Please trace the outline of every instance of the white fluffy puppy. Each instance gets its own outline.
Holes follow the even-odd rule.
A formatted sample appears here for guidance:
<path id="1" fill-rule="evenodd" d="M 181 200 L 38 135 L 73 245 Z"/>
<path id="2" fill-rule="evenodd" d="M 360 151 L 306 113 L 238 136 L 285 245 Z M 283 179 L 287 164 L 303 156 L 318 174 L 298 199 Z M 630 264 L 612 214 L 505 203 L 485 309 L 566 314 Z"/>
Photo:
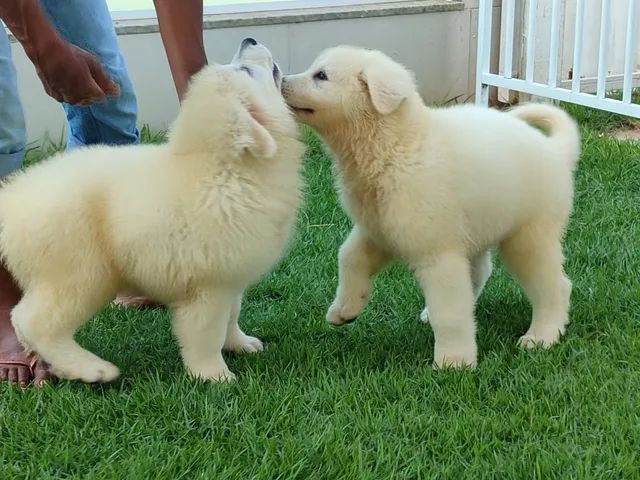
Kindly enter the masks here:
<path id="1" fill-rule="evenodd" d="M 533 305 L 533 321 L 520 343 L 527 347 L 557 343 L 568 322 L 570 283 L 563 271 L 562 237 L 572 208 L 573 174 L 579 155 L 579 133 L 572 119 L 561 110 L 545 105 L 525 105 L 507 113 L 471 106 L 437 109 L 426 108 L 418 93 L 411 73 L 382 53 L 351 47 L 339 47 L 323 52 L 306 72 L 284 78 L 283 95 L 302 121 L 318 131 L 335 157 L 342 202 L 355 225 L 339 254 L 339 284 L 336 297 L 327 314 L 328 322 L 338 325 L 353 320 L 365 307 L 370 291 L 370 278 L 395 256 L 408 263 L 421 286 L 429 306 L 429 319 L 435 334 L 434 366 L 476 366 L 477 356 L 474 304 L 492 270 L 489 249 L 498 245 L 510 269 L 520 281 Z M 528 122 L 549 128 L 549 137 L 533 127 Z"/>
<path id="2" fill-rule="evenodd" d="M 230 65 L 208 67 L 195 76 L 165 146 L 90 147 L 63 153 L 10 179 L 0 191 L 0 250 L 6 264 L 24 290 L 24 297 L 12 312 L 12 322 L 24 346 L 38 353 L 59 377 L 97 383 L 116 379 L 119 369 L 77 345 L 73 333 L 120 290 L 134 289 L 173 308 L 173 324 L 187 370 L 194 376 L 214 380 L 233 379 L 220 350 L 254 352 L 263 349 L 260 341 L 242 332 L 237 323 L 243 291 L 274 266 L 285 250 L 294 222 L 301 195 L 300 165 L 304 147 L 297 139 L 297 125 L 280 92 L 281 75 L 268 49 L 251 39 L 245 39 Z"/>

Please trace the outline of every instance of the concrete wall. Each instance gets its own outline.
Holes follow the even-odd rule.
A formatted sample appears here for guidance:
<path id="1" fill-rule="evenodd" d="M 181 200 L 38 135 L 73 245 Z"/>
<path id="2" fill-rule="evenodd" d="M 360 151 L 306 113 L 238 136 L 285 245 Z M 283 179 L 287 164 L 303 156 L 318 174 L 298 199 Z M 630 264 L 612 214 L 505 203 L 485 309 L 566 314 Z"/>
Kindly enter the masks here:
<path id="1" fill-rule="evenodd" d="M 394 3 L 392 8 L 377 10 L 370 6 L 317 14 L 311 11 L 295 16 L 267 14 L 240 17 L 208 18 L 204 35 L 209 61 L 225 62 L 230 59 L 242 37 L 253 36 L 269 46 L 285 72 L 296 72 L 305 69 L 322 49 L 342 43 L 354 44 L 383 50 L 415 71 L 423 95 L 428 102 L 441 103 L 457 97 L 461 100 L 469 99 L 474 91 L 476 33 L 477 27 L 477 0 L 462 2 L 428 0 Z M 178 104 L 165 55 L 155 22 L 132 23 L 117 22 L 120 44 L 129 66 L 130 74 L 138 95 L 140 124 L 148 124 L 154 129 L 165 129 L 176 115 Z M 29 141 L 38 141 L 46 135 L 54 139 L 60 138 L 65 123 L 60 106 L 44 94 L 34 70 L 18 44 L 14 44 L 13 53 L 18 72 L 20 89 L 27 119 Z M 499 2 L 495 2 L 496 22 L 499 26 Z"/>

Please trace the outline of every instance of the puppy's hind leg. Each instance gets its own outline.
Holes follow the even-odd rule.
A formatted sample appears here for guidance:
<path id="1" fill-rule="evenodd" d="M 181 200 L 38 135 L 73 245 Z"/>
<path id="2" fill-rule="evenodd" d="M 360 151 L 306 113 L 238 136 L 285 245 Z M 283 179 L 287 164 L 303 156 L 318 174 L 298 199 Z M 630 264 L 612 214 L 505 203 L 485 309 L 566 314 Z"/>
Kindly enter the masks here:
<path id="1" fill-rule="evenodd" d="M 263 344 L 258 338 L 245 334 L 240 328 L 238 323 L 242 300 L 242 295 L 238 295 L 233 304 L 231 311 L 225 342 L 223 348 L 225 350 L 240 353 L 255 353 L 263 350 Z"/>
<path id="2" fill-rule="evenodd" d="M 335 298 L 327 313 L 326 320 L 333 325 L 341 325 L 352 322 L 364 309 L 369 299 L 371 278 L 388 263 L 390 257 L 364 235 L 356 225 L 342 246 L 339 253 L 339 284 Z"/>
<path id="3" fill-rule="evenodd" d="M 36 288 L 28 290 L 22 299 L 12 312 L 12 322 L 18 337 L 26 348 L 35 352 L 49 364 L 51 372 L 58 377 L 73 380 L 77 379 L 88 383 L 113 381 L 118 377 L 119 371 L 117 367 L 81 347 L 74 339 L 75 331 L 90 318 L 115 292 L 98 295 L 97 291 L 89 292 L 86 288 L 62 291 L 51 288 Z"/>
<path id="4" fill-rule="evenodd" d="M 520 282 L 526 294 L 532 303 L 533 313 L 532 321 L 528 331 L 519 340 L 520 345 L 527 348 L 538 346 L 549 347 L 558 341 L 569 321 L 568 314 L 570 299 L 571 283 L 564 273 L 562 247 L 560 241 L 562 231 L 560 227 L 550 228 L 548 224 L 539 227 L 531 226 L 523 229 L 504 242 L 501 247 L 504 259 L 509 269 Z"/>
<path id="5" fill-rule="evenodd" d="M 486 284 L 492 273 L 493 268 L 491 251 L 487 250 L 479 254 L 471 259 L 471 276 L 475 299 L 477 300 L 480 296 Z"/>
<path id="6" fill-rule="evenodd" d="M 184 364 L 191 375 L 207 380 L 218 381 L 234 380 L 235 376 L 228 368 L 222 354 L 222 349 L 226 339 L 230 316 L 233 308 L 237 301 L 238 293 L 225 290 L 212 288 L 211 290 L 198 292 L 190 298 L 173 305 L 173 327 L 180 344 Z"/>

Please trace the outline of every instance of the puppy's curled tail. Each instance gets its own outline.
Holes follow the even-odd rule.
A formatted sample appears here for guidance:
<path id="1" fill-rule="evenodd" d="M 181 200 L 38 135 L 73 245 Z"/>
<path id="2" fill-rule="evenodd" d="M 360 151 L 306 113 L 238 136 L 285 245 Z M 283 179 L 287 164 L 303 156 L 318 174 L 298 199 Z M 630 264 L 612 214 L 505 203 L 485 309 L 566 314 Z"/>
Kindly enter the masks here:
<path id="1" fill-rule="evenodd" d="M 563 110 L 552 105 L 536 103 L 532 103 L 514 107 L 509 113 L 534 126 L 539 127 L 547 131 L 550 139 L 556 146 L 560 155 L 565 158 L 572 170 L 576 168 L 580 154 L 580 135 L 578 127 L 575 121 Z"/>

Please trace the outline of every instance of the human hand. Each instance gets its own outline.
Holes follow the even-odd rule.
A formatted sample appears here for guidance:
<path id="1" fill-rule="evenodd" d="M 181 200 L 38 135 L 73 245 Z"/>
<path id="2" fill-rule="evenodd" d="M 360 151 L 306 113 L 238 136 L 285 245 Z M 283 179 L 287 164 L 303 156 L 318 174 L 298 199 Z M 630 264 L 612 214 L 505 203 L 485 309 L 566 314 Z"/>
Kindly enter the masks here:
<path id="1" fill-rule="evenodd" d="M 33 58 L 37 73 L 47 94 L 59 102 L 64 102 L 74 105 L 84 106 L 104 100 L 108 96 L 118 96 L 120 87 L 106 74 L 97 58 L 93 54 L 60 39 L 53 44 L 48 46 L 45 51 L 39 51 Z"/>

